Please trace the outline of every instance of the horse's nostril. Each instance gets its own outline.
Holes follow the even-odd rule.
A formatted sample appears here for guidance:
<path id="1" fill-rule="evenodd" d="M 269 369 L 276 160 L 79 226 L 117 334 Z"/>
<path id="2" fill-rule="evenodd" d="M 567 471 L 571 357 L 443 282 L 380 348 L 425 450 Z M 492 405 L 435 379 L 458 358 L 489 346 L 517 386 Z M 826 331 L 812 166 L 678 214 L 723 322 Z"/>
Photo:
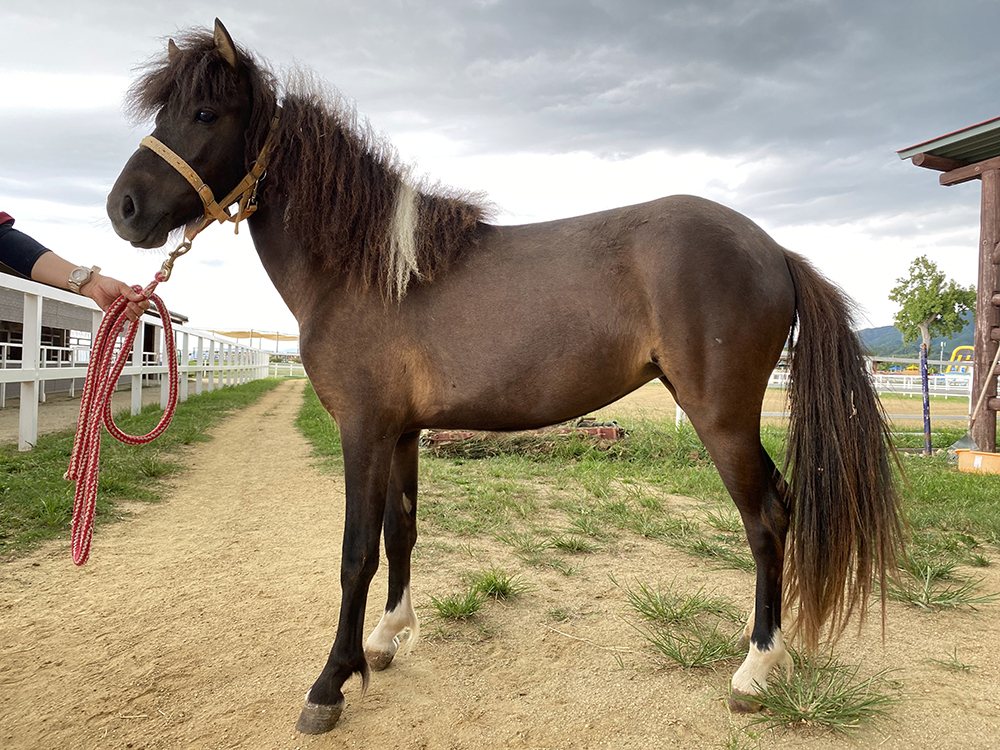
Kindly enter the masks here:
<path id="1" fill-rule="evenodd" d="M 131 196 L 125 195 L 122 206 L 122 214 L 124 218 L 129 219 L 135 214 L 136 209 L 133 200 Z"/>

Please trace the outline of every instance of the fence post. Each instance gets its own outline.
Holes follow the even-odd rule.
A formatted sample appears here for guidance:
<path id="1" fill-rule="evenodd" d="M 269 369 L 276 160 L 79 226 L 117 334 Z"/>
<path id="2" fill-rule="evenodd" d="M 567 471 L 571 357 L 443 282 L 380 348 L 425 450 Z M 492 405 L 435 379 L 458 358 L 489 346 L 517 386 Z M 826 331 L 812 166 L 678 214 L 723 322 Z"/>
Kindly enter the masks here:
<path id="1" fill-rule="evenodd" d="M 215 339 L 209 339 L 209 346 L 207 362 L 208 368 L 207 372 L 208 376 L 208 391 L 211 392 L 215 387 L 214 382 L 215 370 L 214 372 L 215 350 Z"/>
<path id="2" fill-rule="evenodd" d="M 203 391 L 204 384 L 205 364 L 204 337 L 198 336 L 197 342 L 195 384 L 195 391 L 196 395 L 200 395 Z"/>
<path id="3" fill-rule="evenodd" d="M 188 367 L 190 362 L 189 341 L 189 335 L 186 331 L 181 334 L 181 346 L 178 355 L 179 360 L 178 367 Z M 180 402 L 185 402 L 189 396 L 189 374 L 185 371 L 179 371 L 179 398 Z"/>
<path id="4" fill-rule="evenodd" d="M 32 379 L 20 381 L 19 418 L 19 435 L 18 450 L 24 452 L 32 449 L 37 441 L 38 415 L 38 381 L 36 372 L 39 361 L 42 306 L 41 295 L 24 292 L 24 300 L 21 369 L 32 374 Z"/>

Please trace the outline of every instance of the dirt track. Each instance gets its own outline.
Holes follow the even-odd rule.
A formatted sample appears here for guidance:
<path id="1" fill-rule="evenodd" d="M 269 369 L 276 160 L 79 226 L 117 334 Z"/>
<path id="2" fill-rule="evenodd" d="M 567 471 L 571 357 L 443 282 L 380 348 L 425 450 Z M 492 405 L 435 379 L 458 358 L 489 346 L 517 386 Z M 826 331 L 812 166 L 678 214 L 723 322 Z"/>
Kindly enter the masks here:
<path id="1" fill-rule="evenodd" d="M 339 478 L 320 474 L 310 463 L 308 446 L 291 424 L 300 402 L 301 382 L 288 382 L 214 430 L 215 440 L 192 449 L 187 470 L 161 505 L 135 505 L 130 521 L 97 529 L 91 563 L 75 570 L 66 543 L 54 543 L 25 558 L 0 566 L 0 747 L 8 750 L 50 748 L 592 748 L 722 747 L 732 724 L 722 699 L 729 672 L 656 670 L 636 630 L 625 621 L 620 593 L 608 578 L 677 581 L 689 588 L 706 585 L 750 607 L 752 575 L 719 569 L 639 537 L 607 553 L 587 555 L 574 576 L 520 565 L 499 543 L 424 534 L 415 554 L 413 590 L 426 635 L 410 656 L 399 656 L 388 671 L 376 674 L 364 699 L 356 679 L 346 685 L 347 709 L 333 734 L 312 738 L 292 731 L 305 690 L 315 677 L 332 642 L 337 612 L 343 486 Z M 896 722 L 862 735 L 861 745 L 900 748 L 1000 748 L 1000 606 L 988 604 L 978 616 L 968 612 L 928 614 L 890 604 L 885 645 L 879 639 L 877 623 L 839 647 L 843 658 L 862 661 L 867 672 L 893 667 L 909 699 L 894 712 Z M 443 636 L 429 620 L 428 595 L 443 596 L 460 588 L 461 572 L 492 563 L 519 570 L 536 589 L 511 606 L 491 602 L 475 624 Z M 762 747 L 854 748 L 859 745 L 808 729 L 764 737 Z M 378 620 L 386 587 L 384 563 L 371 590 L 368 628 Z M 925 660 L 946 658 L 955 648 L 972 673 L 950 673 Z M 1000 591 L 997 565 L 985 570 L 987 591 Z M 558 607 L 570 618 L 558 624 L 547 614 Z"/>

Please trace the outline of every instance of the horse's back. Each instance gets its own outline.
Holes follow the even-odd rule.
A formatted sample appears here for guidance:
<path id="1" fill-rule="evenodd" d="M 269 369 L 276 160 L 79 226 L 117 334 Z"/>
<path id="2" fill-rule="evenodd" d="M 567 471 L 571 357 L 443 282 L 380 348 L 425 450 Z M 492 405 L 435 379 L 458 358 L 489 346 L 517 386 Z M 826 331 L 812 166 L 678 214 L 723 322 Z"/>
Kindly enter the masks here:
<path id="1" fill-rule="evenodd" d="M 617 303 L 647 308 L 650 324 L 661 327 L 666 337 L 674 330 L 678 336 L 690 338 L 690 327 L 699 328 L 712 321 L 719 325 L 770 326 L 772 319 L 781 318 L 778 327 L 787 332 L 794 309 L 794 290 L 784 251 L 763 229 L 742 214 L 710 200 L 688 195 L 675 195 L 639 204 L 554 221 L 488 229 L 487 247 L 497 244 L 499 254 L 520 267 L 526 275 L 550 285 L 598 285 L 613 289 Z M 549 273 L 535 274 L 535 264 L 547 266 Z"/>

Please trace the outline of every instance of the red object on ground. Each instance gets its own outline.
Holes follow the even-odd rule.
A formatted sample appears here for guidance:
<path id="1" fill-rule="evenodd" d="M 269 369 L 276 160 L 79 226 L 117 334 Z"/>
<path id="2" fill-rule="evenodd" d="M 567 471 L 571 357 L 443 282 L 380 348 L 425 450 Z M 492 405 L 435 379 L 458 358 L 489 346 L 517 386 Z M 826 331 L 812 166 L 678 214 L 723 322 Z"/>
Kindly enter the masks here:
<path id="1" fill-rule="evenodd" d="M 178 392 L 178 365 L 170 315 L 162 300 L 152 292 L 164 277 L 162 271 L 157 273 L 152 283 L 144 289 L 133 287 L 136 291 L 141 291 L 157 310 L 163 323 L 166 355 L 168 362 L 169 392 L 167 406 L 158 425 L 146 435 L 134 436 L 122 432 L 114 422 L 111 407 L 113 393 L 130 353 L 139 328 L 140 320 L 130 323 L 115 360 L 115 345 L 119 334 L 128 322 L 125 312 L 128 301 L 123 295 L 108 308 L 93 342 L 86 380 L 81 400 L 80 415 L 74 444 L 65 478 L 76 483 L 72 524 L 71 546 L 74 565 L 83 565 L 89 558 L 96 509 L 101 431 L 103 425 L 117 440 L 130 445 L 146 444 L 162 434 L 172 419 L 176 407 Z"/>

